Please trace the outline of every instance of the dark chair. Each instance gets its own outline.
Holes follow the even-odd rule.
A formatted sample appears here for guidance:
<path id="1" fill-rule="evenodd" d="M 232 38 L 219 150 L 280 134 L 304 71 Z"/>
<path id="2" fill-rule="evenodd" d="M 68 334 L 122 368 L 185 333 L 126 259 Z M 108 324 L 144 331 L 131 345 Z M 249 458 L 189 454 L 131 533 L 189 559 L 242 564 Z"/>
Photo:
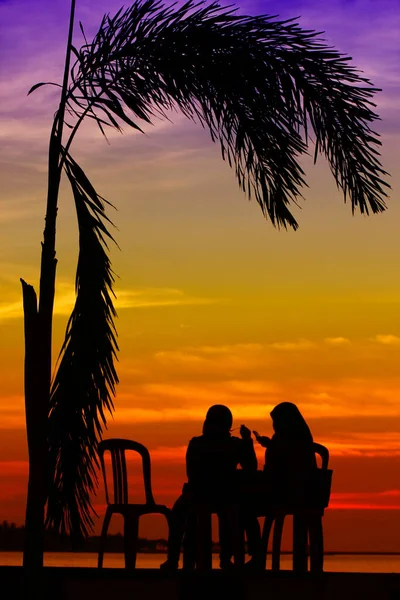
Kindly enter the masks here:
<path id="1" fill-rule="evenodd" d="M 322 461 L 321 468 L 314 469 L 309 482 L 310 506 L 306 508 L 293 506 L 283 507 L 275 507 L 265 512 L 265 520 L 263 530 L 262 539 L 264 555 L 266 559 L 269 536 L 273 525 L 272 560 L 272 571 L 280 571 L 281 541 L 285 517 L 293 514 L 293 571 L 308 571 L 307 537 L 309 541 L 310 555 L 310 571 L 315 572 L 323 572 L 323 564 L 324 552 L 322 518 L 324 513 L 324 509 L 328 506 L 330 497 L 332 470 L 328 469 L 329 457 L 329 452 L 326 447 L 317 443 L 313 444 L 315 453 L 321 457 Z"/>
<path id="2" fill-rule="evenodd" d="M 103 566 L 104 547 L 111 518 L 113 514 L 121 514 L 124 519 L 124 545 L 125 569 L 134 569 L 136 565 L 140 516 L 147 514 L 164 514 L 169 526 L 170 520 L 170 509 L 163 505 L 156 504 L 153 497 L 151 485 L 151 469 L 150 454 L 146 447 L 137 442 L 124 439 L 108 439 L 99 443 L 98 450 L 104 481 L 107 506 L 101 533 L 98 561 L 99 569 Z M 128 487 L 126 458 L 125 453 L 128 449 L 138 452 L 142 458 L 143 473 L 145 494 L 145 504 L 130 504 L 128 500 Z M 114 492 L 114 501 L 110 502 L 108 490 L 104 455 L 108 450 L 111 455 L 112 472 Z"/>
<path id="3" fill-rule="evenodd" d="M 183 547 L 183 569 L 188 570 L 196 569 L 199 570 L 212 570 L 212 515 L 217 513 L 218 509 L 210 503 L 194 502 L 188 517 L 186 527 Z M 228 521 L 232 536 L 234 564 L 238 567 L 243 566 L 244 562 L 244 548 L 240 523 L 240 505 L 231 504 L 223 507 L 225 517 Z"/>

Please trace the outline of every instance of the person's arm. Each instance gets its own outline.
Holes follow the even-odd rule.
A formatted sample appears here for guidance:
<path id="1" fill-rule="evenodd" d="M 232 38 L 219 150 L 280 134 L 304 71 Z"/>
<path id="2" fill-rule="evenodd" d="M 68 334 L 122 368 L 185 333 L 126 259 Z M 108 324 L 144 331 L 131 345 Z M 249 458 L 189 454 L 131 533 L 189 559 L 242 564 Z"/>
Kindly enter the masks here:
<path id="1" fill-rule="evenodd" d="M 265 457 L 265 469 L 276 474 L 280 477 L 286 476 L 288 471 L 288 462 L 289 456 L 287 443 L 274 435 L 272 439 L 269 440 Z"/>
<path id="2" fill-rule="evenodd" d="M 239 463 L 243 470 L 253 471 L 257 470 L 258 463 L 257 458 L 255 453 L 253 441 L 251 437 L 251 431 L 246 427 L 243 424 L 240 428 L 241 442 L 241 452 L 240 456 Z"/>
<path id="3" fill-rule="evenodd" d="M 270 444 L 271 440 L 272 439 L 267 436 L 261 436 L 258 432 L 254 430 L 253 433 L 254 434 L 257 441 L 261 446 L 268 449 L 268 448 Z"/>

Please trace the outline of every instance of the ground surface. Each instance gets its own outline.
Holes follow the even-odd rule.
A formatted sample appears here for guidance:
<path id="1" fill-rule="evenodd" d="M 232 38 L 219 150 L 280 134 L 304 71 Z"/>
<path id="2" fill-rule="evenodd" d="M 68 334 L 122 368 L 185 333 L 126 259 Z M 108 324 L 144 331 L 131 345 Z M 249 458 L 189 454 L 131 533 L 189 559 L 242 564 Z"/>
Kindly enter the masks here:
<path id="1" fill-rule="evenodd" d="M 319 576 L 308 574 L 298 576 L 288 571 L 283 571 L 278 574 L 268 572 L 257 574 L 246 573 L 228 574 L 220 571 L 186 574 L 180 572 L 172 575 L 166 575 L 158 570 L 148 569 L 138 570 L 132 573 L 119 569 L 55 568 L 44 568 L 44 581 L 41 592 L 32 596 L 41 600 L 206 600 L 257 600 L 261 599 L 278 600 L 400 600 L 400 574 L 325 573 Z M 2 600 L 16 600 L 20 598 L 20 591 L 23 578 L 23 571 L 21 567 L 0 567 L 0 596 Z"/>

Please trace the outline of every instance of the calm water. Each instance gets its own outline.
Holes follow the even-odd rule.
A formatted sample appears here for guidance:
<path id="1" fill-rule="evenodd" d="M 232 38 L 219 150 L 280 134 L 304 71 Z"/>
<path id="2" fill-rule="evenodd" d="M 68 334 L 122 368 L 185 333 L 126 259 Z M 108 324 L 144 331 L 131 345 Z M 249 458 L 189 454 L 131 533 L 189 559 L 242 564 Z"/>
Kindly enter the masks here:
<path id="1" fill-rule="evenodd" d="M 400 555 L 326 555 L 325 560 L 325 571 L 346 572 L 400 573 Z M 53 553 L 45 553 L 45 566 L 84 567 L 97 567 L 97 553 Z M 157 568 L 167 558 L 162 554 L 138 554 L 137 568 Z M 0 552 L 0 565 L 17 566 L 22 565 L 22 552 Z M 123 554 L 109 553 L 105 558 L 104 566 L 114 568 L 124 568 Z M 292 556 L 284 554 L 281 559 L 281 569 L 291 569 Z M 213 554 L 213 567 L 218 569 L 218 556 Z M 269 560 L 266 567 L 270 568 Z"/>

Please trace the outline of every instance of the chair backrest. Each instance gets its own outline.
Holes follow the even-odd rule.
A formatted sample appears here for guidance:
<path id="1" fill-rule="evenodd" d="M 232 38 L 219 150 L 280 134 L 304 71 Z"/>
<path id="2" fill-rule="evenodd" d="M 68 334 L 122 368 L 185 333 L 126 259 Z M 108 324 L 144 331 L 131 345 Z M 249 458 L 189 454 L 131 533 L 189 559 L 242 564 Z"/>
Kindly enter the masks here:
<path id="1" fill-rule="evenodd" d="M 315 454 L 317 454 L 321 457 L 322 461 L 322 466 L 320 467 L 324 470 L 328 469 L 329 459 L 329 451 L 326 447 L 321 444 L 314 442 L 313 441 L 313 446 Z"/>
<path id="2" fill-rule="evenodd" d="M 314 468 L 308 475 L 306 480 L 307 495 L 310 505 L 319 508 L 324 508 L 328 507 L 331 493 L 332 475 L 332 470 L 328 468 L 329 462 L 329 452 L 327 448 L 321 444 L 313 442 L 313 451 L 322 458 L 322 463 L 321 468 Z M 293 498 L 288 503 L 290 504 L 293 502 Z M 267 456 L 268 449 L 267 447 L 266 454 Z"/>
<path id="3" fill-rule="evenodd" d="M 324 446 L 315 442 L 314 441 L 313 446 L 315 454 L 321 455 L 322 463 L 321 468 L 316 469 L 311 476 L 309 484 L 310 484 L 311 500 L 317 507 L 323 508 L 327 508 L 329 504 L 331 492 L 332 478 L 333 471 L 328 468 L 329 462 L 329 450 Z"/>
<path id="4" fill-rule="evenodd" d="M 126 459 L 125 452 L 130 449 L 137 452 L 141 455 L 144 481 L 146 504 L 155 504 L 151 486 L 151 465 L 149 452 L 145 446 L 135 441 L 124 439 L 114 438 L 104 440 L 98 444 L 98 451 L 105 487 L 106 501 L 108 505 L 111 504 L 108 489 L 104 456 L 105 452 L 109 451 L 111 455 L 111 459 L 114 491 L 114 504 L 128 504 L 128 483 Z"/>

